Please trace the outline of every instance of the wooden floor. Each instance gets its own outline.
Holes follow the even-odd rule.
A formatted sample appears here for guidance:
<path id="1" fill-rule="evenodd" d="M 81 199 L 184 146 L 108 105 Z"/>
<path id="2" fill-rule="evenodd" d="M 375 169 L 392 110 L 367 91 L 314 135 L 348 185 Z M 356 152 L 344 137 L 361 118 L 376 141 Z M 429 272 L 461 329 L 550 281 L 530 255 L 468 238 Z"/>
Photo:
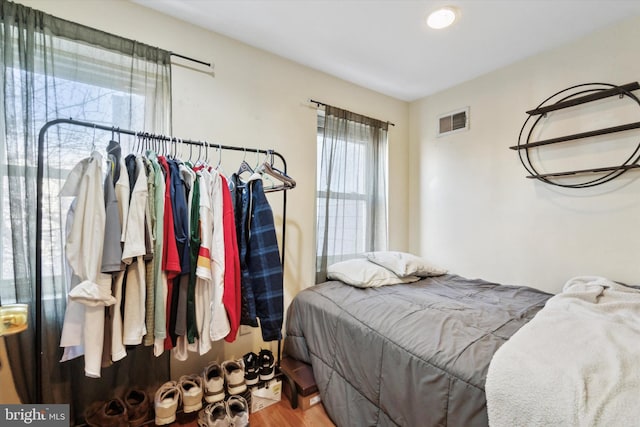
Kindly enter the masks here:
<path id="1" fill-rule="evenodd" d="M 250 415 L 250 427 L 335 427 L 323 407 L 320 403 L 304 411 L 300 408 L 292 409 L 290 404 L 284 394 L 281 401 L 262 410 Z M 175 422 L 171 426 L 197 427 L 197 412 L 190 414 L 180 414 Z"/>

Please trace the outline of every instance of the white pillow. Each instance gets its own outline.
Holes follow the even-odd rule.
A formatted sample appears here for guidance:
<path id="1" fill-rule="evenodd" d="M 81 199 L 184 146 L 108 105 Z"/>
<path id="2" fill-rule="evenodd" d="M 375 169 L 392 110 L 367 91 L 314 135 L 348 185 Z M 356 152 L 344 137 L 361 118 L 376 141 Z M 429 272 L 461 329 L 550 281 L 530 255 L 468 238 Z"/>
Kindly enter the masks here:
<path id="1" fill-rule="evenodd" d="M 339 262 L 333 264 L 328 267 L 327 275 L 328 279 L 337 280 L 341 281 L 352 286 L 363 288 L 372 287 L 377 287 L 402 283 L 411 283 L 420 279 L 414 276 L 408 276 L 401 278 L 388 269 L 373 263 L 364 258 L 359 258 Z"/>
<path id="2" fill-rule="evenodd" d="M 443 275 L 448 271 L 437 268 L 431 265 L 424 259 L 409 253 L 394 251 L 378 251 L 372 252 L 366 254 L 367 259 L 372 262 L 390 270 L 400 277 L 413 276 L 425 277 Z"/>

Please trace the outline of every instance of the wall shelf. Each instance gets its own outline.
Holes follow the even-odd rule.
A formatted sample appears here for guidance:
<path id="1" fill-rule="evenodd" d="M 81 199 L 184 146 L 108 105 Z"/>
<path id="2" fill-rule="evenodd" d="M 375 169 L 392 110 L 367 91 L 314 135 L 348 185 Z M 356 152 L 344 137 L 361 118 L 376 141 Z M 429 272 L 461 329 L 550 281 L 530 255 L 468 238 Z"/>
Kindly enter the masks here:
<path id="1" fill-rule="evenodd" d="M 518 150 L 563 142 L 596 136 L 620 132 L 640 128 L 640 121 L 628 124 L 606 128 L 570 135 L 533 142 L 509 147 L 511 150 Z"/>
<path id="2" fill-rule="evenodd" d="M 529 175 L 525 177 L 531 179 L 544 178 L 563 177 L 568 176 L 585 174 L 592 173 L 597 173 L 617 171 L 621 169 L 627 170 L 630 169 L 640 168 L 640 165 L 635 164 L 622 167 L 618 166 L 613 166 L 598 168 L 578 170 L 564 172 L 550 173 L 534 175 Z"/>
<path id="3" fill-rule="evenodd" d="M 637 81 L 620 86 L 615 86 L 610 89 L 601 90 L 597 92 L 577 98 L 574 98 L 546 106 L 527 111 L 526 113 L 530 115 L 538 115 L 553 111 L 570 107 L 617 95 L 623 95 L 634 90 L 640 89 L 640 85 Z"/>
<path id="4" fill-rule="evenodd" d="M 584 188 L 599 185 L 612 180 L 629 170 L 640 168 L 640 142 L 628 158 L 618 166 L 610 166 L 545 173 L 539 173 L 531 161 L 530 150 L 536 148 L 568 141 L 574 141 L 599 136 L 624 132 L 640 128 L 640 121 L 557 137 L 543 140 L 531 141 L 533 131 L 550 112 L 572 107 L 615 96 L 622 98 L 627 97 L 632 100 L 640 107 L 640 100 L 631 92 L 640 89 L 640 85 L 637 81 L 620 86 L 604 83 L 586 83 L 573 86 L 558 92 L 546 99 L 534 109 L 527 111 L 528 117 L 525 121 L 520 132 L 517 145 L 508 148 L 517 151 L 521 162 L 529 174 L 526 178 L 539 180 L 545 183 L 562 187 L 573 188 Z M 562 178 L 578 176 L 579 175 L 588 175 L 585 181 L 574 183 L 563 182 Z M 529 131 L 525 132 L 529 125 Z"/>

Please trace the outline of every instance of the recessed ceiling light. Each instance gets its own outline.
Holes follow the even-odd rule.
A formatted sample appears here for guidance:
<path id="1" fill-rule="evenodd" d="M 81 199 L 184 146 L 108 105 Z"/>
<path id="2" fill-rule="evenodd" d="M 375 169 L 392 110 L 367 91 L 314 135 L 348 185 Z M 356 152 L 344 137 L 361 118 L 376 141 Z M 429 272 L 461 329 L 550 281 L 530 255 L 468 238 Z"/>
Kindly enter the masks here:
<path id="1" fill-rule="evenodd" d="M 447 6 L 439 9 L 431 13 L 427 18 L 427 25 L 434 29 L 442 29 L 452 25 L 458 16 L 458 12 L 457 8 L 451 6 Z"/>

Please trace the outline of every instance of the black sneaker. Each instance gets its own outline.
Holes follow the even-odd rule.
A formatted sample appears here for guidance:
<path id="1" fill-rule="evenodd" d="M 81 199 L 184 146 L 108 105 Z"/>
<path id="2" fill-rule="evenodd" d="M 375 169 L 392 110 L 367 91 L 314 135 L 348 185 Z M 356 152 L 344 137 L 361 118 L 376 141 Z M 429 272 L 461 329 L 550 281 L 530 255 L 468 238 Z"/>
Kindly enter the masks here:
<path id="1" fill-rule="evenodd" d="M 243 359 L 245 367 L 245 381 L 247 385 L 254 385 L 258 383 L 259 369 L 259 364 L 258 355 L 253 352 L 249 352 L 243 356 Z"/>
<path id="2" fill-rule="evenodd" d="M 262 349 L 259 354 L 259 374 L 260 380 L 265 381 L 272 379 L 274 376 L 274 367 L 275 363 L 273 354 L 270 350 L 266 350 Z"/>

